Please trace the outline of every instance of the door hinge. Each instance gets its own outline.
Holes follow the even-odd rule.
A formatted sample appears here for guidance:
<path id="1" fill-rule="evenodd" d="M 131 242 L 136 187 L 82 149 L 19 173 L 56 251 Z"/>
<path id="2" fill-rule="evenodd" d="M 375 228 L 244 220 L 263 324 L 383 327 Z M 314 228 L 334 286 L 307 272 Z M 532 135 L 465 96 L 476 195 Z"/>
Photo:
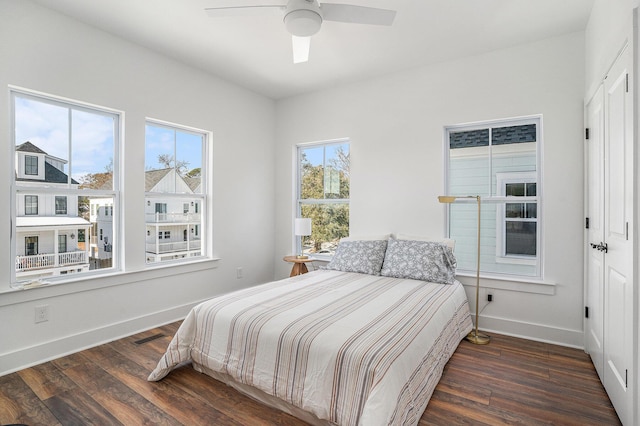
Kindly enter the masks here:
<path id="1" fill-rule="evenodd" d="M 628 94 L 629 91 L 629 76 L 628 72 L 625 76 L 625 89 Z"/>
<path id="2" fill-rule="evenodd" d="M 585 218 L 585 229 L 589 229 L 589 218 L 587 218 L 589 217 Z"/>
<path id="3" fill-rule="evenodd" d="M 589 318 L 589 310 L 588 306 L 585 306 L 585 318 Z"/>
<path id="4" fill-rule="evenodd" d="M 628 369 L 625 369 L 625 388 L 628 388 Z"/>
<path id="5" fill-rule="evenodd" d="M 590 139 L 590 135 L 589 128 L 585 128 L 585 139 L 588 140 Z"/>
<path id="6" fill-rule="evenodd" d="M 628 242 L 629 238 L 629 224 L 630 223 L 626 222 L 626 232 L 625 230 L 626 235 L 626 239 Z"/>

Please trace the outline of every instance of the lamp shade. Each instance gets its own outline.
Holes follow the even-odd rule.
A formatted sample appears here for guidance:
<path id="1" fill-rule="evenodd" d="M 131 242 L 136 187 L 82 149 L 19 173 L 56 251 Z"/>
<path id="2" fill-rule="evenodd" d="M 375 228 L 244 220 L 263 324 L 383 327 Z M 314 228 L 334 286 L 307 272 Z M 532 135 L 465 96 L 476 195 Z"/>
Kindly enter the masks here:
<path id="1" fill-rule="evenodd" d="M 306 236 L 311 235 L 311 231 L 312 227 L 310 218 L 296 218 L 294 226 L 294 234 L 297 236 Z"/>

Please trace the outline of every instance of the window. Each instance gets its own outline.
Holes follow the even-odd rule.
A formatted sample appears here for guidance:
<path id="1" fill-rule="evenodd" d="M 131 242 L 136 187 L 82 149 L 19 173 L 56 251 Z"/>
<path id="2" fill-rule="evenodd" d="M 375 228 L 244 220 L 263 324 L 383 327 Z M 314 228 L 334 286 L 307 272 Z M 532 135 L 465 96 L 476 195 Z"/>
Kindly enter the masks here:
<path id="1" fill-rule="evenodd" d="M 25 215 L 38 215 L 38 196 L 30 195 L 25 195 L 24 200 L 25 198 Z"/>
<path id="2" fill-rule="evenodd" d="M 27 175 L 38 175 L 38 156 L 26 155 L 24 156 L 25 160 L 25 172 L 23 172 Z"/>
<path id="3" fill-rule="evenodd" d="M 38 237 L 36 236 L 27 236 L 29 237 L 25 237 L 25 255 L 31 256 L 39 254 L 38 253 Z"/>
<path id="4" fill-rule="evenodd" d="M 329 258 L 334 254 L 340 238 L 349 236 L 349 213 L 350 145 L 348 140 L 342 140 L 321 143 L 299 145 L 297 149 L 298 176 L 297 181 L 297 191 L 298 217 L 311 218 L 312 222 L 312 235 L 307 237 L 296 237 L 296 253 L 304 252 L 318 258 Z"/>
<path id="5" fill-rule="evenodd" d="M 55 196 L 55 214 L 58 215 L 66 215 L 67 213 L 67 197 L 65 196 Z"/>
<path id="6" fill-rule="evenodd" d="M 12 250 L 17 258 L 12 284 L 44 277 L 53 282 L 65 269 L 96 274 L 98 269 L 112 269 L 116 266 L 110 255 L 104 257 L 95 240 L 89 239 L 79 244 L 80 230 L 83 236 L 96 225 L 113 240 L 119 229 L 116 218 L 105 219 L 94 215 L 94 205 L 103 206 L 108 204 L 117 208 L 119 201 L 118 156 L 118 136 L 120 132 L 120 115 L 111 110 L 20 90 L 11 90 L 15 178 L 11 187 L 16 201 Z M 33 253 L 38 251 L 37 242 L 29 234 L 34 226 L 38 226 L 39 238 L 43 243 L 36 258 Z M 67 240 L 67 235 L 78 233 L 78 240 L 71 238 Z M 22 241 L 27 241 L 27 247 L 23 247 Z M 24 211 L 20 201 L 24 199 Z"/>
<path id="7" fill-rule="evenodd" d="M 542 220 L 540 207 L 542 200 L 540 191 L 541 116 L 446 127 L 447 185 L 447 195 L 480 195 L 482 203 L 481 216 L 481 272 L 486 275 L 503 275 L 542 278 L 541 257 Z M 459 200 L 455 203 L 448 205 L 448 234 L 456 243 L 456 254 L 459 272 L 473 273 L 476 268 L 476 203 Z"/>
<path id="8" fill-rule="evenodd" d="M 146 238 L 146 255 L 147 263 L 152 264 L 167 261 L 187 261 L 194 257 L 205 256 L 206 241 L 201 233 L 190 233 L 189 229 L 207 226 L 205 213 L 201 207 L 206 207 L 209 195 L 206 184 L 208 143 L 209 137 L 208 132 L 177 125 L 148 120 L 146 125 L 145 142 L 146 228 L 153 231 Z M 173 237 L 186 236 L 183 241 L 169 242 L 172 232 L 164 229 L 169 227 L 175 232 Z"/>
<path id="9" fill-rule="evenodd" d="M 58 251 L 59 253 L 63 253 L 67 252 L 67 235 L 58 235 Z"/>
<path id="10" fill-rule="evenodd" d="M 168 213 L 167 212 L 167 204 L 165 203 L 155 203 L 155 213 L 164 214 Z"/>
<path id="11" fill-rule="evenodd" d="M 516 259 L 535 259 L 537 252 L 537 202 L 510 202 L 498 206 L 497 239 L 496 238 L 498 256 Z M 535 173 L 497 173 L 498 195 L 509 197 L 536 197 L 537 191 L 537 186 Z"/>

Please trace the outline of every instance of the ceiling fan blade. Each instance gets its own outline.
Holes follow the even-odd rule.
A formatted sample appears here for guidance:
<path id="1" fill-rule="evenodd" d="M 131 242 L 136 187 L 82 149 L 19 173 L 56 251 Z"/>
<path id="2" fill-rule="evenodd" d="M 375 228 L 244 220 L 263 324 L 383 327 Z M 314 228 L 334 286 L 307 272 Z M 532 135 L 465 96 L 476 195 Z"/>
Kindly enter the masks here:
<path id="1" fill-rule="evenodd" d="M 395 18 L 396 11 L 355 5 L 323 3 L 320 6 L 324 20 L 348 23 L 353 23 L 391 26 Z"/>
<path id="2" fill-rule="evenodd" d="M 294 64 L 306 62 L 308 61 L 310 48 L 310 43 L 311 37 L 302 37 L 292 36 L 293 58 Z"/>
<path id="3" fill-rule="evenodd" d="M 281 15 L 285 10 L 286 6 L 281 5 L 266 5 L 244 6 L 234 6 L 216 7 L 206 8 L 205 10 L 208 15 L 215 18 L 221 17 L 238 16 L 249 16 L 272 15 Z"/>

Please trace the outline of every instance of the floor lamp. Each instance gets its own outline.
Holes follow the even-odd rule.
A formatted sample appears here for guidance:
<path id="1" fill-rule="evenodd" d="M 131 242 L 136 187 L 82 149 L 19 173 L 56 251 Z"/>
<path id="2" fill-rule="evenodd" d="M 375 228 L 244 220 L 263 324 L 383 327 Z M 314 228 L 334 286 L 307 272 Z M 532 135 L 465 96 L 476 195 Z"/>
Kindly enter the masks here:
<path id="1" fill-rule="evenodd" d="M 475 318 L 475 328 L 467 335 L 466 339 L 472 343 L 482 345 L 490 343 L 490 336 L 478 332 L 479 314 L 479 300 L 480 278 L 480 241 L 481 219 L 481 197 L 479 196 L 439 196 L 437 200 L 441 203 L 452 204 L 458 199 L 476 199 L 478 208 L 477 213 L 477 262 L 476 273 Z"/>

